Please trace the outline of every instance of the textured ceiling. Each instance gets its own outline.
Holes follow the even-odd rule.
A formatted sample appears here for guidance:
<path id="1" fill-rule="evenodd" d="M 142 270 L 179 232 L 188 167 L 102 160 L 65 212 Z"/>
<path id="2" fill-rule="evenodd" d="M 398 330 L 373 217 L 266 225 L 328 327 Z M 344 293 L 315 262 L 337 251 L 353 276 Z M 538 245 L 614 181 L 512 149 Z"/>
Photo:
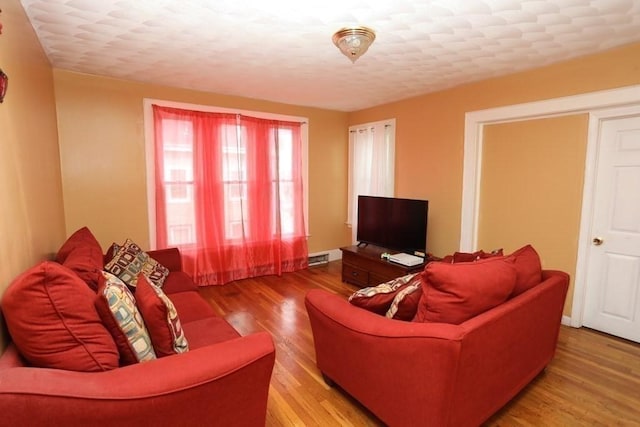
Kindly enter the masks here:
<path id="1" fill-rule="evenodd" d="M 294 104 L 346 111 L 351 111 L 386 103 L 470 82 L 552 63 L 640 40 L 640 0 L 277 0 L 20 0 L 46 52 L 54 67 L 86 73 Z M 353 65 L 331 42 L 332 34 L 341 27 L 365 24 L 375 30 L 377 38 L 367 53 Z"/>

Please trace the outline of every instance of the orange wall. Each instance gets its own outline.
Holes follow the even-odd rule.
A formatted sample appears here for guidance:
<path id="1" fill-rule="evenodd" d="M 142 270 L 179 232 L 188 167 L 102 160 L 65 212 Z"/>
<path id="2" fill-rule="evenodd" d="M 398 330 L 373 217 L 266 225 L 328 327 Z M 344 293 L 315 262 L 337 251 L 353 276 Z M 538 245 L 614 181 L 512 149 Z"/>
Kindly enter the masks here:
<path id="1" fill-rule="evenodd" d="M 440 255 L 450 253 L 459 248 L 460 234 L 463 156 L 464 120 L 466 112 L 607 89 L 640 84 L 640 43 L 529 71 L 472 83 L 447 90 L 351 113 L 349 117 L 349 125 L 353 125 L 396 117 L 397 128 L 396 141 L 396 194 L 401 197 L 425 198 L 430 200 L 428 250 Z M 573 211 L 576 206 L 568 206 Z"/>
<path id="2" fill-rule="evenodd" d="M 490 125 L 484 128 L 482 171 L 480 190 L 480 199 L 478 247 L 489 250 L 503 248 L 506 253 L 510 253 L 527 243 L 531 243 L 540 255 L 543 265 L 574 273 L 577 259 L 588 123 L 588 114 L 577 115 Z M 572 285 L 565 306 L 565 314 L 569 314 L 573 296 Z"/>
<path id="3" fill-rule="evenodd" d="M 143 99 L 148 98 L 307 117 L 309 121 L 309 191 L 310 229 L 309 252 L 331 249 L 349 243 L 348 231 L 344 225 L 346 215 L 347 149 L 347 113 L 295 106 L 251 99 L 192 91 L 80 74 L 56 69 L 54 73 L 58 118 L 67 234 L 85 225 L 89 226 L 105 249 L 114 241 L 121 241 L 129 237 L 144 247 L 149 247 L 149 231 L 147 215 L 144 139 Z"/>
<path id="4" fill-rule="evenodd" d="M 3 2 L 0 18 L 4 26 L 0 41 L 0 67 L 9 77 L 9 87 L 4 103 L 0 104 L 0 237 L 0 294 L 2 294 L 12 280 L 24 270 L 55 253 L 63 241 L 65 236 L 53 83 L 51 68 L 19 3 L 15 2 Z M 6 339 L 0 327 L 0 342 L 4 346 Z"/>

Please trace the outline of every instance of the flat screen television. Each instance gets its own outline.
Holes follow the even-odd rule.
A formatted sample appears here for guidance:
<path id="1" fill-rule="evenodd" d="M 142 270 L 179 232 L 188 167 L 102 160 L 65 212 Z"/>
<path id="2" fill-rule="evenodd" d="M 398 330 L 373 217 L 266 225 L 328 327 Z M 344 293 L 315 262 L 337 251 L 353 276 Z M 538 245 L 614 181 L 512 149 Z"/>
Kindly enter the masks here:
<path id="1" fill-rule="evenodd" d="M 426 248 L 428 209 L 428 200 L 423 200 L 359 195 L 358 200 L 358 207 L 357 240 L 359 245 L 370 244 L 403 252 L 412 253 L 420 251 L 424 252 Z"/>

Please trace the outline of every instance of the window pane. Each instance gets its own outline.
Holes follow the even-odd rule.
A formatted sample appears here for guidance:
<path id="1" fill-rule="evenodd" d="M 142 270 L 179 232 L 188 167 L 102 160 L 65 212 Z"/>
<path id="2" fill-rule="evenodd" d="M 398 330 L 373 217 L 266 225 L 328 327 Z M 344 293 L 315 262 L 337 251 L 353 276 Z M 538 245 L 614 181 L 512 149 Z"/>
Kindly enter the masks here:
<path id="1" fill-rule="evenodd" d="M 193 199 L 193 129 L 191 121 L 168 119 L 162 121 L 164 169 L 163 174 L 166 198 L 167 236 L 169 245 L 181 245 L 195 243 L 195 231 L 196 233 Z"/>
<path id="2" fill-rule="evenodd" d="M 168 240 L 171 245 L 177 245 L 190 244 L 194 242 L 195 238 L 192 224 L 176 224 L 169 226 L 169 233 Z"/>
<path id="3" fill-rule="evenodd" d="M 226 183 L 225 186 L 225 237 L 231 240 L 243 237 L 242 223 L 248 219 L 246 209 L 242 209 L 246 200 L 246 183 L 237 183 Z"/>
<path id="4" fill-rule="evenodd" d="M 285 182 L 281 181 L 279 186 L 280 190 L 280 205 L 281 213 L 280 211 L 281 223 L 281 233 L 284 235 L 293 234 L 295 230 L 295 220 L 294 216 L 295 212 L 294 207 L 294 188 L 292 182 Z"/>
<path id="5" fill-rule="evenodd" d="M 279 174 L 281 180 L 292 180 L 292 176 L 293 170 L 292 166 L 293 158 L 293 150 L 292 131 L 289 129 L 279 129 L 278 141 L 279 157 Z"/>

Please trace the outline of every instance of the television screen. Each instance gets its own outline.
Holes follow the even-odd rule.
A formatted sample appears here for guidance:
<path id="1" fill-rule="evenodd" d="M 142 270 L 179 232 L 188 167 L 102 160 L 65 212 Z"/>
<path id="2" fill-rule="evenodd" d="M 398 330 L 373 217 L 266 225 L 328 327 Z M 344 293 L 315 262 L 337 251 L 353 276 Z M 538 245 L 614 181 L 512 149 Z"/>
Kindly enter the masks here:
<path id="1" fill-rule="evenodd" d="M 426 247 L 428 204 L 428 200 L 421 200 L 360 195 L 358 199 L 358 210 L 357 239 L 359 243 L 370 244 L 404 252 L 412 253 L 417 250 L 425 251 Z"/>

